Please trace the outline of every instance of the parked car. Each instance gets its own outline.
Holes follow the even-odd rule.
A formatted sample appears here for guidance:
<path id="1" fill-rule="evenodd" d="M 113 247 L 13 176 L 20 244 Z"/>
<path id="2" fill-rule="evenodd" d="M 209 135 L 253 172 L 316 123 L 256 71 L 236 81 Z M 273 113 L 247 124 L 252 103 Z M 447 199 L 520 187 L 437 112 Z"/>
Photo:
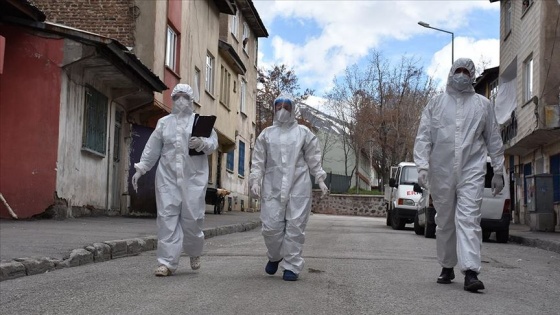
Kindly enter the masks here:
<path id="1" fill-rule="evenodd" d="M 495 196 L 492 195 L 491 184 L 494 172 L 490 162 L 490 158 L 487 158 L 485 181 L 485 185 L 481 207 L 481 224 L 483 241 L 488 241 L 494 231 L 496 235 L 496 241 L 499 243 L 507 243 L 509 238 L 509 226 L 511 221 L 509 180 L 504 180 L 504 187 L 501 193 Z M 416 216 L 414 220 L 414 229 L 416 234 L 423 235 L 428 238 L 435 238 L 435 218 L 436 210 L 433 206 L 429 191 L 418 187 L 413 188 L 422 195 L 419 201 Z M 502 174 L 506 174 L 505 166 Z"/>
<path id="2" fill-rule="evenodd" d="M 418 172 L 415 164 L 411 162 L 402 162 L 391 168 L 391 177 L 388 186 L 385 187 L 385 200 L 387 209 L 387 217 L 386 224 L 396 230 L 402 230 L 407 223 L 413 223 L 417 212 L 417 204 L 422 194 L 414 191 L 413 186 L 418 182 Z"/>

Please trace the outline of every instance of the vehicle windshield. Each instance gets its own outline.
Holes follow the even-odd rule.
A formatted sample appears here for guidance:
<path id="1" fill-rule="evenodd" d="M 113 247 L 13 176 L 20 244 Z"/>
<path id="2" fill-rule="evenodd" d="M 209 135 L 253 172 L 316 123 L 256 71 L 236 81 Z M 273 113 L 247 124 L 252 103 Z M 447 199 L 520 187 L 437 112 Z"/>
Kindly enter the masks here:
<path id="1" fill-rule="evenodd" d="M 408 185 L 412 185 L 418 182 L 418 175 L 417 168 L 414 166 L 406 166 L 408 167 L 403 167 L 400 178 L 400 184 Z"/>

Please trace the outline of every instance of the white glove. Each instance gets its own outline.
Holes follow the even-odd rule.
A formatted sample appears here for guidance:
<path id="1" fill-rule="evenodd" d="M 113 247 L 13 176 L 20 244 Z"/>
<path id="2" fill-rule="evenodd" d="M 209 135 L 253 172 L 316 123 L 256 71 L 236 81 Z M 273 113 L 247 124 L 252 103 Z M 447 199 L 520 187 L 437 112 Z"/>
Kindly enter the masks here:
<path id="1" fill-rule="evenodd" d="M 418 174 L 418 184 L 422 187 L 426 189 L 428 188 L 428 171 L 423 169 L 421 169 Z"/>
<path id="2" fill-rule="evenodd" d="M 204 148 L 204 141 L 199 137 L 191 137 L 189 141 L 189 149 L 193 149 L 197 151 L 197 152 L 201 152 Z"/>
<path id="3" fill-rule="evenodd" d="M 501 174 L 494 174 L 493 178 L 492 179 L 491 185 L 493 196 L 495 196 L 501 192 L 504 187 L 503 175 Z"/>
<path id="4" fill-rule="evenodd" d="M 322 192 L 321 198 L 324 197 L 329 194 L 329 190 L 325 183 L 323 182 L 325 181 L 320 181 L 319 184 L 319 186 Z"/>
<path id="5" fill-rule="evenodd" d="M 132 185 L 135 191 L 136 192 L 137 192 L 138 186 L 138 179 L 143 175 L 139 172 L 137 172 L 133 175 L 132 180 Z"/>
<path id="6" fill-rule="evenodd" d="M 255 183 L 255 184 L 252 185 L 251 190 L 252 194 L 257 198 L 261 197 L 260 196 L 260 192 L 261 188 L 260 185 Z"/>

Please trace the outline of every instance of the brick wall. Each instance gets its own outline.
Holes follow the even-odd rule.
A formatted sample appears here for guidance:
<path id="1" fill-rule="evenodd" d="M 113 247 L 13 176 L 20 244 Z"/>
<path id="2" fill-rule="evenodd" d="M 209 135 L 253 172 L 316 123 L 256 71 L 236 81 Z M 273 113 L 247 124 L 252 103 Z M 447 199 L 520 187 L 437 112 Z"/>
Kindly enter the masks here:
<path id="1" fill-rule="evenodd" d="M 31 2 L 38 8 L 46 14 L 47 21 L 65 25 L 94 33 L 115 39 L 128 47 L 134 46 L 134 27 L 135 20 L 134 15 L 139 13 L 132 0 L 32 0 Z"/>

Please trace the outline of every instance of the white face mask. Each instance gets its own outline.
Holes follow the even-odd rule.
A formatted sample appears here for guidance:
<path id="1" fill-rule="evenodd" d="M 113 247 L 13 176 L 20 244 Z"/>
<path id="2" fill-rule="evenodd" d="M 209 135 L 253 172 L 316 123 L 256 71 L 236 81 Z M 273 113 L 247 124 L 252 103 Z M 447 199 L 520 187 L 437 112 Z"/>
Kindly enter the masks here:
<path id="1" fill-rule="evenodd" d="M 291 117 L 291 113 L 286 110 L 283 108 L 276 112 L 276 114 L 277 120 L 282 123 L 285 123 L 290 121 Z"/>
<path id="2" fill-rule="evenodd" d="M 190 114 L 193 112 L 191 102 L 182 97 L 181 97 L 174 101 L 173 102 L 174 106 L 177 110 L 180 113 L 184 112 L 188 114 Z"/>
<path id="3" fill-rule="evenodd" d="M 464 91 L 468 89 L 472 85 L 471 80 L 469 76 L 463 73 L 456 73 L 451 77 L 450 84 L 456 89 L 460 91 Z"/>

